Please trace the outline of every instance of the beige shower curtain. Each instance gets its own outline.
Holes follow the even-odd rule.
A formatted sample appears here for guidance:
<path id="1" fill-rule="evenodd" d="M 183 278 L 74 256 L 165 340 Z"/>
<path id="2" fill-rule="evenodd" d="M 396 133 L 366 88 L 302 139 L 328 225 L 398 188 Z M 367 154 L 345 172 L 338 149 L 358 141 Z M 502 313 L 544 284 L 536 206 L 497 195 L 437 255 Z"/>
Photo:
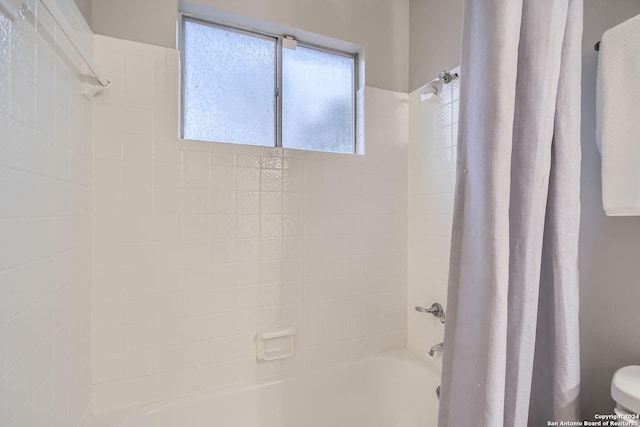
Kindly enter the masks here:
<path id="1" fill-rule="evenodd" d="M 578 276 L 577 272 L 579 213 L 582 0 L 466 0 L 462 49 L 458 167 L 439 426 L 444 427 L 546 426 L 549 420 L 576 420 L 580 379 L 578 321 Z"/>

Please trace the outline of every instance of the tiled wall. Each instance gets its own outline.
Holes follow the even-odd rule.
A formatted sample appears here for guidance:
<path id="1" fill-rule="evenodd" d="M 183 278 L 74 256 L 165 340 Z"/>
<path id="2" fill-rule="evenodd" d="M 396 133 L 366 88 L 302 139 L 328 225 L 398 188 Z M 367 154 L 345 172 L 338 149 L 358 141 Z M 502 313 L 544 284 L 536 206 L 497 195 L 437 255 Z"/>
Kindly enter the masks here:
<path id="1" fill-rule="evenodd" d="M 415 306 L 429 307 L 433 302 L 439 302 L 446 308 L 446 299 L 456 165 L 459 80 L 444 86 L 440 105 L 420 101 L 420 88 L 410 94 L 410 119 L 408 197 L 408 348 L 423 356 L 432 345 L 442 342 L 445 328 L 436 317 L 414 311 Z"/>
<path id="2" fill-rule="evenodd" d="M 94 50 L 98 62 L 106 71 L 114 87 L 94 100 L 95 174 L 93 208 L 93 363 L 94 407 L 97 412 L 200 391 L 227 384 L 351 360 L 381 350 L 402 347 L 406 342 L 406 259 L 408 95 L 366 87 L 366 156 L 342 155 L 178 140 L 178 53 L 173 50 L 97 36 Z M 298 328 L 296 355 L 290 360 L 256 363 L 253 338 L 257 329 L 291 323 Z"/>
<path id="3" fill-rule="evenodd" d="M 0 13 L 0 426 L 19 427 L 42 425 L 65 427 L 76 426 L 88 411 L 91 391 L 90 372 L 90 203 L 92 154 L 91 149 L 91 105 L 81 94 L 81 84 L 67 64 L 78 65 L 76 56 L 68 50 L 68 42 L 57 35 L 52 19 L 37 1 L 29 1 L 28 8 L 14 24 Z M 60 1 L 67 17 L 78 24 L 73 15 L 78 12 L 72 2 Z M 86 24 L 80 29 L 89 33 Z"/>

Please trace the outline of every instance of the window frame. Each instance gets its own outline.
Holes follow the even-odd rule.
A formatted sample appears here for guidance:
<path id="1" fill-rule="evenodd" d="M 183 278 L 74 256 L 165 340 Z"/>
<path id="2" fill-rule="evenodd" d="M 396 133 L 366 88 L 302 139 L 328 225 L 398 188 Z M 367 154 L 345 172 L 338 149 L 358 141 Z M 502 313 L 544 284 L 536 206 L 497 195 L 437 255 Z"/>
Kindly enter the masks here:
<path id="1" fill-rule="evenodd" d="M 250 36 L 275 41 L 275 65 L 274 84 L 275 88 L 274 101 L 274 128 L 275 140 L 273 145 L 261 147 L 270 147 L 322 152 L 338 154 L 358 154 L 358 107 L 359 75 L 359 54 L 296 39 L 297 45 L 308 49 L 345 57 L 352 60 L 352 88 L 351 95 L 352 99 L 353 121 L 352 150 L 348 152 L 339 152 L 320 150 L 315 150 L 308 148 L 290 148 L 282 146 L 283 112 L 282 90 L 283 78 L 283 40 L 287 35 L 271 33 L 224 22 L 207 19 L 189 13 L 180 13 L 178 39 L 180 63 L 180 138 L 184 140 L 185 98 L 185 22 L 188 21 Z M 235 145 L 256 146 L 249 144 L 228 142 Z M 197 140 L 206 143 L 219 143 L 222 141 L 213 141 Z"/>

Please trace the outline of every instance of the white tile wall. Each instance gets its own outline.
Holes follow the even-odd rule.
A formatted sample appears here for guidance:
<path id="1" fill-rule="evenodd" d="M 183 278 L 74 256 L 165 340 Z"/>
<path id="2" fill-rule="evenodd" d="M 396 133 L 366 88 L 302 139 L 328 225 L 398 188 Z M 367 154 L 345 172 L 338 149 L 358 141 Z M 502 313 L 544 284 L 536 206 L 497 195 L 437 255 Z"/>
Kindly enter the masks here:
<path id="1" fill-rule="evenodd" d="M 408 95 L 366 87 L 366 156 L 320 153 L 178 140 L 178 55 L 177 51 L 99 36 L 94 47 L 96 58 L 114 86 L 94 100 L 95 173 L 93 207 L 93 360 L 94 410 L 100 412 L 153 400 L 183 395 L 223 385 L 341 362 L 406 344 L 406 308 Z M 296 357 L 280 362 L 256 363 L 253 338 L 257 329 L 289 323 L 298 328 Z"/>
<path id="2" fill-rule="evenodd" d="M 446 308 L 446 299 L 456 166 L 459 80 L 444 86 L 441 104 L 435 105 L 420 101 L 420 88 L 410 94 L 410 120 L 408 198 L 408 348 L 423 356 L 432 345 L 443 342 L 444 327 L 437 318 L 414 311 L 415 306 L 429 307 L 433 302 L 440 302 Z"/>
<path id="3" fill-rule="evenodd" d="M 36 1 L 28 1 L 28 8 L 39 18 L 36 31 L 30 20 L 23 17 L 13 23 L 0 14 L 0 423 L 3 427 L 47 425 L 65 427 L 78 425 L 88 410 L 91 392 L 90 371 L 90 187 L 92 161 L 91 142 L 91 104 L 82 97 L 79 80 L 55 52 L 49 36 L 56 33 L 53 23 Z M 60 1 L 68 19 L 79 14 L 72 2 Z M 59 35 L 57 47 L 65 52 L 64 41 Z"/>

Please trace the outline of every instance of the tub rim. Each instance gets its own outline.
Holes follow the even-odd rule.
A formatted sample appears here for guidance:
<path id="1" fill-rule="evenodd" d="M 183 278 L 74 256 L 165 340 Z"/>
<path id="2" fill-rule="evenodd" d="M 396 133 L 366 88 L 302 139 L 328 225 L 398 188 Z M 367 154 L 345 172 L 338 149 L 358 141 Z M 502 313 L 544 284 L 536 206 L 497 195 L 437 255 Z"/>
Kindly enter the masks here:
<path id="1" fill-rule="evenodd" d="M 373 354 L 354 360 L 341 362 L 334 365 L 324 366 L 298 372 L 284 373 L 265 378 L 226 385 L 173 398 L 168 398 L 98 414 L 89 414 L 80 427 L 119 427 L 123 422 L 173 408 L 177 408 L 190 403 L 212 399 L 224 395 L 230 395 L 239 394 L 267 387 L 286 382 L 314 376 L 327 374 L 328 372 L 342 370 L 354 365 L 371 364 L 387 361 L 403 364 L 439 377 L 441 375 L 439 364 L 418 355 L 407 348 L 401 348 Z"/>

